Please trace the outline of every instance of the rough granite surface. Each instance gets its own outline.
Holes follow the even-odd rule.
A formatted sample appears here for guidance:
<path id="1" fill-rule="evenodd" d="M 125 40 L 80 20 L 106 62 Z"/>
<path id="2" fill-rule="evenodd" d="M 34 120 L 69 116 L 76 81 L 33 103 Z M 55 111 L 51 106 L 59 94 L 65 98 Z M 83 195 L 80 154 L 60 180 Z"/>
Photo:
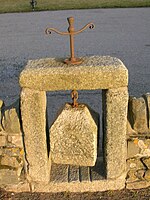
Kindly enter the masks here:
<path id="1" fill-rule="evenodd" d="M 148 117 L 146 116 L 150 114 L 148 113 L 147 112 L 147 107 L 145 99 L 142 97 L 138 98 L 134 97 L 130 97 L 129 100 L 129 114 L 128 114 L 130 117 L 130 123 L 132 128 L 138 133 L 145 134 L 143 133 L 148 133 L 148 124 L 149 122 L 147 121 Z"/>
<path id="2" fill-rule="evenodd" d="M 79 180 L 74 182 L 65 182 L 54 184 L 55 183 L 44 184 L 38 183 L 34 183 L 32 184 L 33 192 L 61 192 L 65 191 L 72 192 L 93 192 L 111 190 L 119 190 L 124 188 L 125 186 L 125 175 L 123 174 L 122 176 L 116 179 L 109 180 L 111 179 L 105 180 L 100 180 L 84 182 L 80 182 Z"/>
<path id="3" fill-rule="evenodd" d="M 126 171 L 126 163 L 127 151 L 126 138 L 127 116 L 128 95 L 128 91 L 126 87 L 122 88 L 106 90 L 103 90 L 103 101 L 104 123 L 104 156 L 106 167 L 106 174 L 107 178 L 116 178 Z"/>
<path id="4" fill-rule="evenodd" d="M 23 126 L 24 135 L 25 151 L 25 155 L 28 165 L 28 177 L 29 177 L 34 181 L 45 181 L 45 182 L 49 181 L 50 165 L 49 161 L 48 160 L 48 156 L 46 138 L 46 96 L 45 92 L 41 92 L 33 90 L 27 89 L 22 89 L 21 96 L 21 110 Z"/>
<path id="5" fill-rule="evenodd" d="M 149 133 L 150 133 L 150 93 L 146 93 L 144 96 L 147 106 L 148 113 L 147 114 L 149 117 L 148 116 L 148 121 Z"/>
<path id="6" fill-rule="evenodd" d="M 53 124 L 50 129 L 50 138 L 51 156 L 52 160 L 54 163 L 63 164 L 69 164 L 83 166 L 94 166 L 96 161 L 97 155 L 97 146 L 98 126 L 97 128 L 98 120 L 98 114 L 93 112 L 93 114 L 96 116 L 92 116 L 90 110 L 83 104 L 79 104 L 79 106 L 74 108 L 69 104 L 67 102 L 56 120 Z M 93 120 L 96 119 L 96 122 Z"/>
<path id="7" fill-rule="evenodd" d="M 29 61 L 27 65 L 20 75 L 20 86 L 37 90 L 49 91 L 62 90 L 70 90 L 74 89 L 81 90 L 107 89 L 113 88 L 124 87 L 128 85 L 128 70 L 121 61 L 117 58 L 112 57 L 108 56 L 92 56 L 90 57 L 83 57 L 83 63 L 79 65 L 67 65 L 63 63 L 63 59 L 49 58 Z"/>

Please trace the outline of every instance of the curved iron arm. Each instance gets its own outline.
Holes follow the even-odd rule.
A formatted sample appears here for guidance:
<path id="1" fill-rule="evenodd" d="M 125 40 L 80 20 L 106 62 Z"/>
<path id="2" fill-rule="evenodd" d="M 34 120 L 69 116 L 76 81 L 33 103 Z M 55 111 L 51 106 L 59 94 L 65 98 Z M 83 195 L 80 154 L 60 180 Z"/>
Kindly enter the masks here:
<path id="1" fill-rule="evenodd" d="M 75 34 L 73 35 L 81 33 L 83 31 L 88 28 L 93 29 L 95 28 L 95 26 L 92 22 L 90 23 L 89 23 L 86 25 L 81 29 L 72 33 Z"/>
<path id="2" fill-rule="evenodd" d="M 58 34 L 63 35 L 69 35 L 69 32 L 63 32 L 56 30 L 58 29 L 52 28 L 47 28 L 45 31 L 46 34 L 51 34 L 52 31 Z"/>
<path id="3" fill-rule="evenodd" d="M 45 31 L 46 34 L 51 34 L 52 31 L 58 34 L 63 35 L 69 35 L 74 34 L 75 35 L 80 33 L 86 29 L 88 28 L 93 29 L 95 28 L 95 26 L 92 22 L 90 23 L 89 23 L 86 25 L 81 29 L 77 31 L 71 32 L 63 32 L 56 30 L 58 29 L 52 28 L 47 28 Z"/>

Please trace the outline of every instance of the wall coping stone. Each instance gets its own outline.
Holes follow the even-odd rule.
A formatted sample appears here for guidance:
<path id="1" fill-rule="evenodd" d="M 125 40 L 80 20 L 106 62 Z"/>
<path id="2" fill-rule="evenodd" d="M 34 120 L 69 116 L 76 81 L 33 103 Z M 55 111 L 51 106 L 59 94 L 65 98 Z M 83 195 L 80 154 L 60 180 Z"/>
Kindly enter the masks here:
<path id="1" fill-rule="evenodd" d="M 128 71 L 122 62 L 122 61 L 117 58 L 112 57 L 108 56 L 93 56 L 89 57 L 83 57 L 83 63 L 79 65 L 68 65 L 64 64 L 62 60 L 54 58 L 49 58 L 34 60 L 30 60 L 27 64 L 25 68 L 20 75 L 20 85 L 21 87 L 44 91 L 67 90 L 71 90 L 74 88 L 78 90 L 87 90 L 104 89 L 108 89 L 124 87 L 128 86 Z"/>

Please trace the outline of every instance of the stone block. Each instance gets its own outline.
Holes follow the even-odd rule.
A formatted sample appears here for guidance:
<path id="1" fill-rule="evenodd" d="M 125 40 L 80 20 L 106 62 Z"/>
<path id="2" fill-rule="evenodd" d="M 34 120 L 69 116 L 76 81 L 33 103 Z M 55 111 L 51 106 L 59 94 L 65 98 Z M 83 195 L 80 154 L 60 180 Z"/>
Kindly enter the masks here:
<path id="1" fill-rule="evenodd" d="M 0 160 L 1 165 L 13 167 L 11 168 L 19 168 L 20 164 L 18 161 L 20 160 L 17 160 L 17 157 L 11 157 L 7 155 L 5 155 L 1 157 L 1 162 Z"/>
<path id="2" fill-rule="evenodd" d="M 127 115 L 128 95 L 128 91 L 126 87 L 122 88 L 106 90 L 103 90 L 102 96 L 103 104 L 103 108 L 104 138 L 104 159 L 106 167 L 106 174 L 107 178 L 116 178 L 126 171 L 127 146 L 126 137 Z"/>
<path id="3" fill-rule="evenodd" d="M 21 95 L 21 110 L 22 120 L 23 124 L 24 138 L 26 153 L 25 157 L 26 157 L 28 165 L 28 174 L 31 179 L 35 181 L 43 181 L 47 182 L 49 181 L 50 171 L 50 165 L 48 157 L 47 143 L 46 134 L 46 96 L 45 92 L 43 92 L 27 89 L 26 88 L 22 90 Z"/>
<path id="4" fill-rule="evenodd" d="M 3 147 L 0 147 L 0 157 L 3 153 Z"/>
<path id="5" fill-rule="evenodd" d="M 144 176 L 145 180 L 150 181 L 150 169 L 146 170 L 146 171 Z"/>
<path id="6" fill-rule="evenodd" d="M 135 156 L 140 153 L 140 149 L 138 145 L 135 144 L 133 140 L 128 140 L 127 143 L 127 157 L 130 158 L 134 157 Z"/>
<path id="7" fill-rule="evenodd" d="M 12 181 L 8 184 L 4 186 L 5 190 L 8 191 L 13 192 L 11 191 L 18 193 L 27 192 L 31 192 L 31 187 L 30 183 L 26 180 L 21 180 L 23 181 L 19 181 L 15 183 L 16 182 Z"/>
<path id="8" fill-rule="evenodd" d="M 137 176 L 139 180 L 144 180 L 144 176 L 146 171 L 146 169 L 140 169 L 136 171 L 136 176 Z"/>
<path id="9" fill-rule="evenodd" d="M 6 168 L 8 169 L 0 169 L 0 185 L 4 185 L 17 184 L 18 182 L 18 178 L 17 171 L 15 170 L 10 169 Z"/>
<path id="10" fill-rule="evenodd" d="M 139 154 L 137 154 L 135 155 L 142 158 L 143 157 L 150 157 L 150 148 L 149 144 L 150 140 L 148 139 L 142 138 L 144 139 L 138 139 L 138 137 L 136 138 L 134 138 L 134 142 L 137 147 L 139 147 Z"/>
<path id="11" fill-rule="evenodd" d="M 17 146 L 15 147 L 23 148 L 23 139 L 21 134 L 17 134 L 15 135 L 8 135 L 8 141 L 11 143 L 13 143 L 11 144 Z"/>
<path id="12" fill-rule="evenodd" d="M 24 154 L 24 150 L 19 148 L 20 147 L 14 147 L 8 148 L 10 147 L 6 147 L 4 148 L 3 149 L 3 155 L 7 155 L 11 157 L 22 157 Z"/>
<path id="13" fill-rule="evenodd" d="M 148 128 L 147 113 L 147 108 L 146 103 L 143 97 L 138 98 L 134 97 L 130 97 L 129 100 L 129 107 L 128 112 L 130 113 L 128 113 L 130 120 L 131 127 L 137 132 L 140 133 L 146 133 L 148 132 Z"/>
<path id="14" fill-rule="evenodd" d="M 2 125 L 4 130 L 9 133 L 19 133 L 21 132 L 20 128 L 19 109 L 19 101 L 18 99 L 15 103 L 10 106 L 5 108 L 2 120 Z"/>
<path id="15" fill-rule="evenodd" d="M 20 83 L 21 87 L 23 87 L 38 90 L 46 91 L 65 90 L 71 90 L 74 88 L 77 90 L 84 90 L 105 89 L 116 88 L 120 87 L 124 87 L 128 85 L 128 71 L 124 65 L 119 59 L 108 56 L 93 56 L 89 57 L 83 57 L 83 63 L 79 65 L 67 65 L 62 62 L 64 61 L 60 59 L 50 58 L 42 59 L 29 61 L 27 65 L 20 75 Z"/>
<path id="16" fill-rule="evenodd" d="M 126 184 L 126 188 L 129 189 L 139 189 L 146 188 L 150 186 L 150 181 L 145 181 L 147 180 L 139 181 L 138 179 L 138 181 L 127 183 Z"/>
<path id="17" fill-rule="evenodd" d="M 132 170 L 128 171 L 127 176 L 127 182 L 134 182 L 139 180 L 137 176 L 136 175 L 136 170 L 134 169 L 130 169 Z"/>
<path id="18" fill-rule="evenodd" d="M 145 164 L 148 169 L 150 169 L 150 157 L 146 158 L 142 158 L 143 163 Z"/>
<path id="19" fill-rule="evenodd" d="M 97 145 L 98 125 L 97 127 L 98 121 L 98 114 L 92 111 L 92 113 L 89 108 L 83 104 L 79 104 L 79 106 L 74 108 L 69 104 L 67 102 L 56 120 L 53 124 L 50 129 L 50 141 L 51 153 L 51 157 L 54 163 L 63 164 L 77 165 L 84 166 L 94 166 L 96 161 L 97 155 Z M 93 120 L 96 119 L 96 121 Z"/>
<path id="20" fill-rule="evenodd" d="M 7 142 L 6 136 L 4 135 L 0 135 L 0 147 L 2 147 L 6 146 Z"/>
<path id="21" fill-rule="evenodd" d="M 141 161 L 140 158 L 130 158 L 132 159 L 128 159 L 127 162 L 127 170 L 133 169 L 136 170 L 141 169 L 145 169 L 145 167 Z"/>
<path id="22" fill-rule="evenodd" d="M 23 149 L 10 147 L 5 147 L 4 149 L 3 147 L 1 154 L 0 152 L 1 156 L 0 163 L 2 170 L 3 168 L 6 169 L 15 170 L 15 172 L 18 177 L 19 178 L 24 167 L 24 153 Z"/>
<path id="23" fill-rule="evenodd" d="M 139 181 L 146 180 L 144 178 L 146 170 L 147 169 L 138 169 L 138 170 L 135 168 L 133 168 L 129 170 L 127 174 L 126 183 Z"/>
<path id="24" fill-rule="evenodd" d="M 127 136 L 130 137 L 130 135 L 137 135 L 137 132 L 132 128 L 130 123 L 128 119 L 127 122 Z M 128 114 L 129 116 L 129 113 Z"/>

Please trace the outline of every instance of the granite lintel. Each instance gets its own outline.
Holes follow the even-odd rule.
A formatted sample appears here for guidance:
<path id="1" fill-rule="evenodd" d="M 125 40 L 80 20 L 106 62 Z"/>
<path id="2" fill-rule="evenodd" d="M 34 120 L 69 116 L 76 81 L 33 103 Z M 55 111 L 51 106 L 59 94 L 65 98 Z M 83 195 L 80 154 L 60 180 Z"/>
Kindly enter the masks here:
<path id="1" fill-rule="evenodd" d="M 21 73 L 19 82 L 21 87 L 29 88 L 31 89 L 45 91 L 73 90 L 71 89 L 83 90 L 109 89 L 123 87 L 128 87 L 128 70 L 121 61 L 117 58 L 112 57 L 108 56 L 92 56 L 90 57 L 85 57 L 81 59 L 83 59 L 83 63 L 79 65 L 67 65 L 63 63 L 61 59 L 52 58 L 48 58 L 36 60 L 29 61 L 25 68 Z"/>

